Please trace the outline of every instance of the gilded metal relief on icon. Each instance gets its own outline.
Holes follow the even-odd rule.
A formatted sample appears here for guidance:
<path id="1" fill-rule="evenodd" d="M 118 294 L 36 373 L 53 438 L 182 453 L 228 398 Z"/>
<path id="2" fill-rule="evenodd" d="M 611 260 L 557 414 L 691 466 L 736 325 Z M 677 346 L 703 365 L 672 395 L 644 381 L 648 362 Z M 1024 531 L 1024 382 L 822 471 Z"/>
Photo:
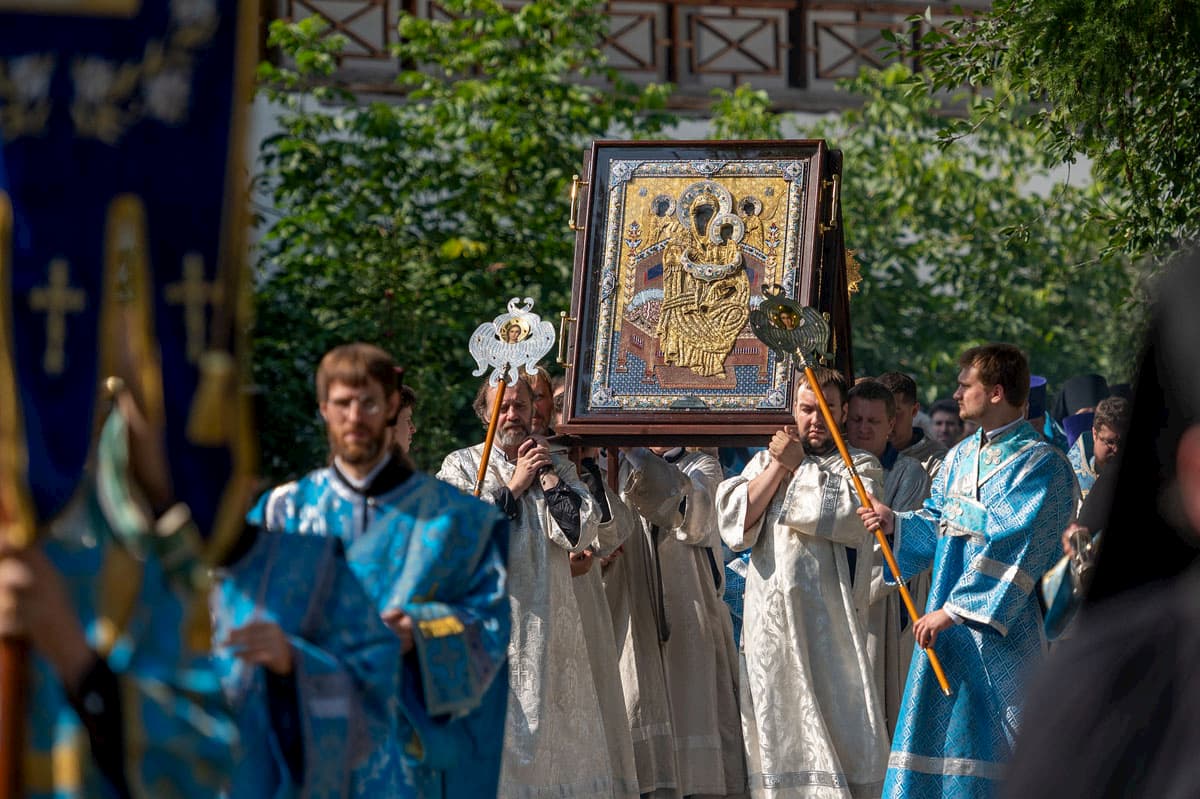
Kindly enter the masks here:
<path id="1" fill-rule="evenodd" d="M 609 176 L 598 326 L 598 348 L 591 380 L 591 407 L 631 410 L 673 408 L 745 409 L 786 408 L 787 369 L 754 335 L 748 323 L 750 311 L 762 301 L 761 286 L 779 284 L 794 292 L 806 197 L 807 162 L 797 160 L 671 161 L 613 160 Z"/>

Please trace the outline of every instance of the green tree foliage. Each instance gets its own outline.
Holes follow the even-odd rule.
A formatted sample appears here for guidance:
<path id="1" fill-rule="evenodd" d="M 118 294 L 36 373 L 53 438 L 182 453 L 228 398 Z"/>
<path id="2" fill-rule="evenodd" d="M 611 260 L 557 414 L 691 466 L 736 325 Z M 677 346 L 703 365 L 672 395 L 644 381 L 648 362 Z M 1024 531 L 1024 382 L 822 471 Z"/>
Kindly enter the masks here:
<path id="1" fill-rule="evenodd" d="M 863 106 L 805 131 L 844 150 L 846 165 L 842 194 L 848 247 L 857 250 L 865 281 L 851 304 L 856 368 L 871 375 L 896 367 L 913 373 L 927 392 L 950 393 L 957 373 L 957 355 L 966 346 L 998 339 L 1018 344 L 1029 354 L 1033 370 L 1056 383 L 1076 373 L 1091 371 L 1127 378 L 1132 344 L 1128 332 L 1137 275 L 1122 258 L 1103 255 L 1107 233 L 1093 218 L 1103 199 L 1100 184 L 1082 190 L 1060 180 L 1051 183 L 1039 160 L 1037 136 L 990 115 L 976 118 L 973 136 L 949 148 L 938 146 L 939 133 L 956 122 L 930 94 L 906 92 L 908 72 L 898 65 L 883 72 L 865 72 L 843 88 L 863 97 Z"/>
<path id="2" fill-rule="evenodd" d="M 257 290 L 256 381 L 268 389 L 262 426 L 265 472 L 275 477 L 305 471 L 324 458 L 325 444 L 312 393 L 312 371 L 322 352 L 339 343 L 360 339 L 385 345 L 407 369 L 405 379 L 419 394 L 414 455 L 422 466 L 435 466 L 445 452 L 480 438 L 480 426 L 469 406 L 479 381 L 466 345 L 473 328 L 504 311 L 508 298 L 532 296 L 541 315 L 552 320 L 567 303 L 575 235 L 567 228 L 568 188 L 589 140 L 607 135 L 649 136 L 666 123 L 664 87 L 636 90 L 605 71 L 599 49 L 606 20 L 593 0 L 534 0 L 511 12 L 494 0 L 450 0 L 442 5 L 455 16 L 439 22 L 403 16 L 396 56 L 411 68 L 399 78 L 408 95 L 403 103 L 366 102 L 329 83 L 340 43 L 311 20 L 272 23 L 270 41 L 293 67 L 261 66 L 260 79 L 269 97 L 282 108 L 281 131 L 262 145 L 259 181 L 277 211 L 267 217 Z"/>
<path id="3" fill-rule="evenodd" d="M 1200 48 L 1200 3 L 1195 0 L 995 0 L 989 12 L 928 32 L 918 44 L 923 69 L 916 83 L 936 91 L 954 91 L 964 86 L 990 91 L 990 97 L 976 109 L 995 123 L 1020 124 L 1037 133 L 1044 157 L 1069 163 L 1081 154 L 1091 159 L 1093 174 L 1111 188 L 1109 202 L 1090 211 L 1110 232 L 1109 247 L 1134 257 L 1167 255 L 1200 233 Z M 959 121 L 940 132 L 948 141 L 969 133 L 978 117 Z M 900 37 L 892 37 L 897 46 L 906 47 Z"/>
<path id="4" fill-rule="evenodd" d="M 863 105 L 791 133 L 801 137 L 826 139 L 845 156 L 841 194 L 847 243 L 862 266 L 863 283 L 851 303 L 855 369 L 865 375 L 898 368 L 915 375 L 928 400 L 952 392 L 958 355 L 966 346 L 997 339 L 1016 343 L 1029 353 L 1034 371 L 1050 378 L 1052 386 L 1075 373 L 1095 370 L 1114 379 L 1127 378 L 1136 337 L 1128 334 L 1137 317 L 1138 274 L 1124 258 L 1105 254 L 1107 230 L 1096 220 L 1104 207 L 1103 185 L 1080 188 L 1047 176 L 1037 134 L 983 110 L 965 117 L 972 134 L 947 145 L 945 134 L 961 125 L 931 93 L 911 90 L 913 75 L 900 65 L 882 72 L 865 71 L 840 87 L 860 97 Z M 760 101 L 755 114 L 740 113 L 737 128 L 756 132 L 781 124 Z"/>
<path id="5" fill-rule="evenodd" d="M 753 89 L 749 83 L 742 83 L 732 91 L 718 88 L 712 90 L 711 125 L 713 138 L 735 140 L 764 139 L 778 139 L 783 137 L 782 118 L 771 110 L 771 98 L 766 91 Z"/>

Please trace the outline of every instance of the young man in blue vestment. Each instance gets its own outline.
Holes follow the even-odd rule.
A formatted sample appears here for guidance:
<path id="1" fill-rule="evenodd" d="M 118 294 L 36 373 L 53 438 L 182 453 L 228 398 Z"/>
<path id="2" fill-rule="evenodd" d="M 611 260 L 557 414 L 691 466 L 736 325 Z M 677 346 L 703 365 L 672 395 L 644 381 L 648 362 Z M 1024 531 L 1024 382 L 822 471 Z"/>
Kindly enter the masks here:
<path id="1" fill-rule="evenodd" d="M 933 483 L 931 496 L 920 510 L 896 513 L 873 497 L 873 507 L 858 510 L 865 525 L 895 536 L 897 561 L 904 579 L 934 564 L 927 612 L 913 627 L 918 647 L 935 646 L 953 691 L 950 697 L 943 696 L 925 655 L 917 654 L 912 661 L 891 752 L 883 797 L 991 797 L 1002 778 L 1020 720 L 1024 680 L 1043 649 L 1040 611 L 1032 588 L 1059 555 L 1059 536 L 1073 516 L 1077 492 L 1074 475 L 1065 457 L 1023 419 L 1029 383 L 1028 361 L 1020 350 L 1005 343 L 972 348 L 962 354 L 956 396 L 962 418 L 978 422 L 980 430 L 952 449 Z"/>
<path id="2" fill-rule="evenodd" d="M 1079 436 L 1069 450 L 1068 457 L 1078 480 L 1082 499 L 1086 499 L 1096 481 L 1099 472 L 1115 459 L 1129 424 L 1131 409 L 1129 401 L 1121 397 L 1109 397 L 1100 401 L 1097 405 L 1090 430 Z"/>
<path id="3" fill-rule="evenodd" d="M 331 449 L 331 465 L 268 492 L 249 519 L 273 532 L 338 537 L 345 549 L 347 561 L 383 620 L 399 641 L 399 708 L 393 719 L 397 750 L 421 798 L 494 796 L 498 785 L 507 695 L 505 662 L 510 626 L 504 552 L 508 524 L 494 508 L 412 468 L 407 458 L 392 444 L 387 427 L 396 419 L 401 401 L 394 362 L 386 352 L 366 343 L 339 346 L 324 356 L 316 373 L 316 393 Z"/>

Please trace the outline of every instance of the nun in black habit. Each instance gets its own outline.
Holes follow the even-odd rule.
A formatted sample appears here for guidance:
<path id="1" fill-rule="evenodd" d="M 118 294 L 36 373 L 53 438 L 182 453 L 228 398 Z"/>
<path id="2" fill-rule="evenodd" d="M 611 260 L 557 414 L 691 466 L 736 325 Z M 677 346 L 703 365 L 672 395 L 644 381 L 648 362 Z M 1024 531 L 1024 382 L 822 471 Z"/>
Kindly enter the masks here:
<path id="1" fill-rule="evenodd" d="M 1196 556 L 1200 548 L 1200 253 L 1194 250 L 1180 257 L 1162 278 L 1135 384 L 1133 417 L 1112 491 L 1112 502 L 1106 523 L 1088 520 L 1093 527 L 1103 523 L 1105 533 L 1077 634 L 1055 647 L 1027 696 L 1026 712 L 1003 792 L 1010 799 L 1093 797 L 1200 797 L 1200 566 Z"/>

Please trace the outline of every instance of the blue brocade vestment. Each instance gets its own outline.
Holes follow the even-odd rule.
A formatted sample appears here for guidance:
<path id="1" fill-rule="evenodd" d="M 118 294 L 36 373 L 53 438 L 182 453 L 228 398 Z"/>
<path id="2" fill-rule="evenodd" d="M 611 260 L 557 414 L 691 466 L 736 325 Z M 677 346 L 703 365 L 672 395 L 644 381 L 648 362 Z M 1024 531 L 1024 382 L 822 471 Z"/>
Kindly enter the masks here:
<path id="1" fill-rule="evenodd" d="M 982 446 L 979 432 L 954 447 L 933 484 L 932 495 L 921 510 L 897 514 L 897 560 L 905 580 L 934 564 L 927 612 L 947 607 L 964 621 L 939 633 L 935 647 L 953 691 L 950 697 L 943 696 L 926 656 L 918 652 L 912 660 L 882 796 L 909 799 L 992 796 L 1011 753 L 1020 718 L 1023 683 L 1029 668 L 1042 652 L 1040 611 L 1033 593 L 1036 582 L 1060 554 L 1059 537 L 1072 517 L 1076 501 L 1075 478 L 1066 458 L 1023 422 Z"/>
<path id="2" fill-rule="evenodd" d="M 506 658 L 511 622 L 503 552 L 508 524 L 493 507 L 463 494 L 456 488 L 422 473 L 412 473 L 395 455 L 365 489 L 356 489 L 333 467 L 317 470 L 298 481 L 274 489 L 250 516 L 274 531 L 338 537 L 345 545 L 349 564 L 380 612 L 398 607 L 414 619 L 415 649 L 401 660 L 400 708 L 395 722 L 397 741 L 422 799 L 473 798 L 496 795 L 507 705 L 507 679 L 495 676 L 506 673 Z"/>
<path id="3" fill-rule="evenodd" d="M 44 545 L 47 556 L 61 575 L 92 646 L 99 650 L 118 681 L 121 729 L 105 729 L 108 736 L 121 739 L 125 749 L 124 778 L 131 796 L 159 799 L 210 799 L 219 793 L 233 763 L 237 732 L 221 693 L 216 670 L 207 653 L 191 651 L 186 644 L 191 599 L 169 582 L 154 552 L 136 559 L 118 542 L 88 495 L 80 507 L 53 526 Z M 102 776 L 89 749 L 89 737 L 47 661 L 34 657 L 27 704 L 30 714 L 24 775 L 26 799 L 104 799 L 118 795 L 113 785 Z"/>
<path id="4" fill-rule="evenodd" d="M 346 564 L 338 541 L 296 537 L 261 531 L 247 554 L 222 572 L 214 600 L 214 643 L 223 686 L 237 716 L 243 747 L 232 776 L 231 799 L 368 799 L 412 796 L 401 764 L 393 757 L 390 732 L 399 676 L 393 668 L 400 649 L 398 640 L 376 615 L 371 602 Z M 257 620 L 275 621 L 287 636 L 293 652 L 293 674 L 284 679 L 236 659 L 230 648 L 221 645 L 232 630 Z"/>

